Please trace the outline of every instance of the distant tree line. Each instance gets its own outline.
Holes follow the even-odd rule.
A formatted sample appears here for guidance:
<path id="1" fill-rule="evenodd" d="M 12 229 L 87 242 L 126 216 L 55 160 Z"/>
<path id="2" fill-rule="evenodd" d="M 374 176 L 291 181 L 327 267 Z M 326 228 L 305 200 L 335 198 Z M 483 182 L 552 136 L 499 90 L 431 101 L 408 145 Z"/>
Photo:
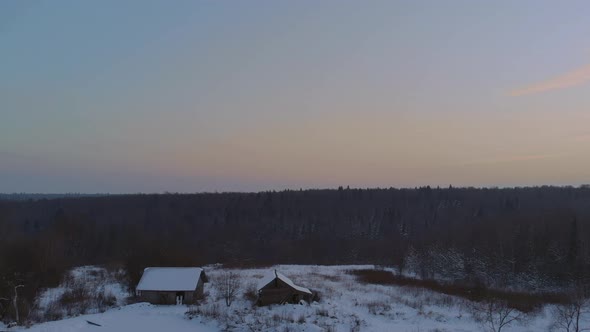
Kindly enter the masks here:
<path id="1" fill-rule="evenodd" d="M 23 318 L 40 288 L 56 286 L 65 271 L 74 266 L 90 264 L 113 264 L 124 266 L 129 273 L 130 285 L 136 284 L 145 266 L 203 265 L 209 263 L 222 263 L 246 266 L 281 263 L 328 264 L 370 263 L 395 266 L 403 272 L 426 278 L 499 287 L 520 288 L 530 291 L 570 288 L 587 289 L 590 282 L 590 187 L 549 187 L 540 187 L 493 189 L 461 188 L 370 189 L 294 190 L 275 192 L 96 196 L 27 200 L 0 200 L 0 317 L 14 314 L 10 304 L 16 285 L 25 285 L 17 290 Z"/>
<path id="2" fill-rule="evenodd" d="M 49 199 L 64 198 L 87 197 L 93 197 L 106 196 L 110 194 L 88 194 L 74 193 L 52 194 L 45 194 L 37 193 L 39 194 L 31 193 L 12 193 L 10 194 L 0 193 L 0 200 L 12 200 L 16 201 L 31 200 Z"/>

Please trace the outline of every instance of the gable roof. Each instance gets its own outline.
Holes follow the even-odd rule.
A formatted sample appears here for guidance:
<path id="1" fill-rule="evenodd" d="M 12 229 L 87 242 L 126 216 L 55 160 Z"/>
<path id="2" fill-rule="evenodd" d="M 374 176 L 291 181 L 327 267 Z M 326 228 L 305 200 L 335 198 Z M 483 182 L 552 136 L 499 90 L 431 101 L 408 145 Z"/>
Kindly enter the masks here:
<path id="1" fill-rule="evenodd" d="M 201 268 L 191 267 L 149 267 L 144 269 L 144 272 L 138 284 L 136 289 L 140 291 L 194 291 L 197 287 L 197 285 L 203 271 Z"/>
<path id="2" fill-rule="evenodd" d="M 258 290 L 260 290 L 273 281 L 277 278 L 285 283 L 291 287 L 301 292 L 312 294 L 312 293 L 309 289 L 299 286 L 295 285 L 289 278 L 279 272 L 275 271 L 271 271 L 264 276 L 258 284 Z"/>

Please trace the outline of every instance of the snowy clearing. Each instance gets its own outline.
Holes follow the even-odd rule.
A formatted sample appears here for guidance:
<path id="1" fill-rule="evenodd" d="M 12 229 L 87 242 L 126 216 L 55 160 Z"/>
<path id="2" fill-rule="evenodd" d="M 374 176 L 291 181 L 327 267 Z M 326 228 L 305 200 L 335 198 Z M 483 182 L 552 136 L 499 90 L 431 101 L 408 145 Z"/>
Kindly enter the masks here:
<path id="1" fill-rule="evenodd" d="M 486 331 L 485 325 L 475 320 L 470 307 L 472 303 L 463 299 L 416 288 L 367 284 L 359 282 L 347 271 L 374 268 L 374 266 L 314 266 L 280 265 L 266 268 L 246 269 L 225 269 L 219 266 L 204 267 L 210 281 L 205 284 L 205 298 L 199 305 L 185 306 L 162 306 L 139 303 L 108 310 L 103 313 L 95 313 L 57 321 L 39 324 L 24 330 L 34 332 L 73 331 L 225 331 L 359 331 L 446 332 Z M 295 283 L 320 294 L 320 301 L 309 304 L 293 304 L 258 307 L 254 305 L 253 297 L 260 282 L 268 272 L 275 269 L 281 272 Z M 521 331 L 547 331 L 552 323 L 551 307 L 547 306 L 539 312 L 527 315 L 523 321 L 504 327 L 502 331 L 510 332 Z M 218 282 L 228 270 L 239 275 L 241 288 L 239 294 L 230 307 L 226 306 Z M 91 325 L 87 320 L 102 326 Z"/>

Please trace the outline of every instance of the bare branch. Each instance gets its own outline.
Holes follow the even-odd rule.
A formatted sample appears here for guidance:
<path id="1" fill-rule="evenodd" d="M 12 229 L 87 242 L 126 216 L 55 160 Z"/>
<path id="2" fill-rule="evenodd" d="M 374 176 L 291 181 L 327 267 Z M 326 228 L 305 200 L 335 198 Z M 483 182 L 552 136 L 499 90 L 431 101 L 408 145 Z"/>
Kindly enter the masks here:
<path id="1" fill-rule="evenodd" d="M 233 272 L 224 272 L 217 283 L 218 285 L 221 297 L 225 300 L 226 305 L 229 307 L 237 296 L 238 292 L 241 287 L 241 281 L 239 275 Z"/>
<path id="2" fill-rule="evenodd" d="M 474 317 L 490 330 L 496 332 L 501 332 L 502 329 L 513 323 L 524 319 L 524 315 L 523 313 L 508 306 L 508 304 L 504 301 L 493 299 L 489 299 L 482 303 L 479 303 L 473 306 L 472 310 Z"/>

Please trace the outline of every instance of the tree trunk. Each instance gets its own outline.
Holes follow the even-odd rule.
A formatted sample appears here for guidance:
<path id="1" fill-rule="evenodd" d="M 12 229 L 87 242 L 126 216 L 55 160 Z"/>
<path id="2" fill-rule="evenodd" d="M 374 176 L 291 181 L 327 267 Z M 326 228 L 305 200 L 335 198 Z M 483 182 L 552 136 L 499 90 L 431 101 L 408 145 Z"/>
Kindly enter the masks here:
<path id="1" fill-rule="evenodd" d="M 13 302 L 15 313 L 15 320 L 17 324 L 20 324 L 20 320 L 18 308 L 18 291 L 17 293 L 18 288 L 24 287 L 24 285 L 18 285 L 14 287 L 14 297 Z"/>

